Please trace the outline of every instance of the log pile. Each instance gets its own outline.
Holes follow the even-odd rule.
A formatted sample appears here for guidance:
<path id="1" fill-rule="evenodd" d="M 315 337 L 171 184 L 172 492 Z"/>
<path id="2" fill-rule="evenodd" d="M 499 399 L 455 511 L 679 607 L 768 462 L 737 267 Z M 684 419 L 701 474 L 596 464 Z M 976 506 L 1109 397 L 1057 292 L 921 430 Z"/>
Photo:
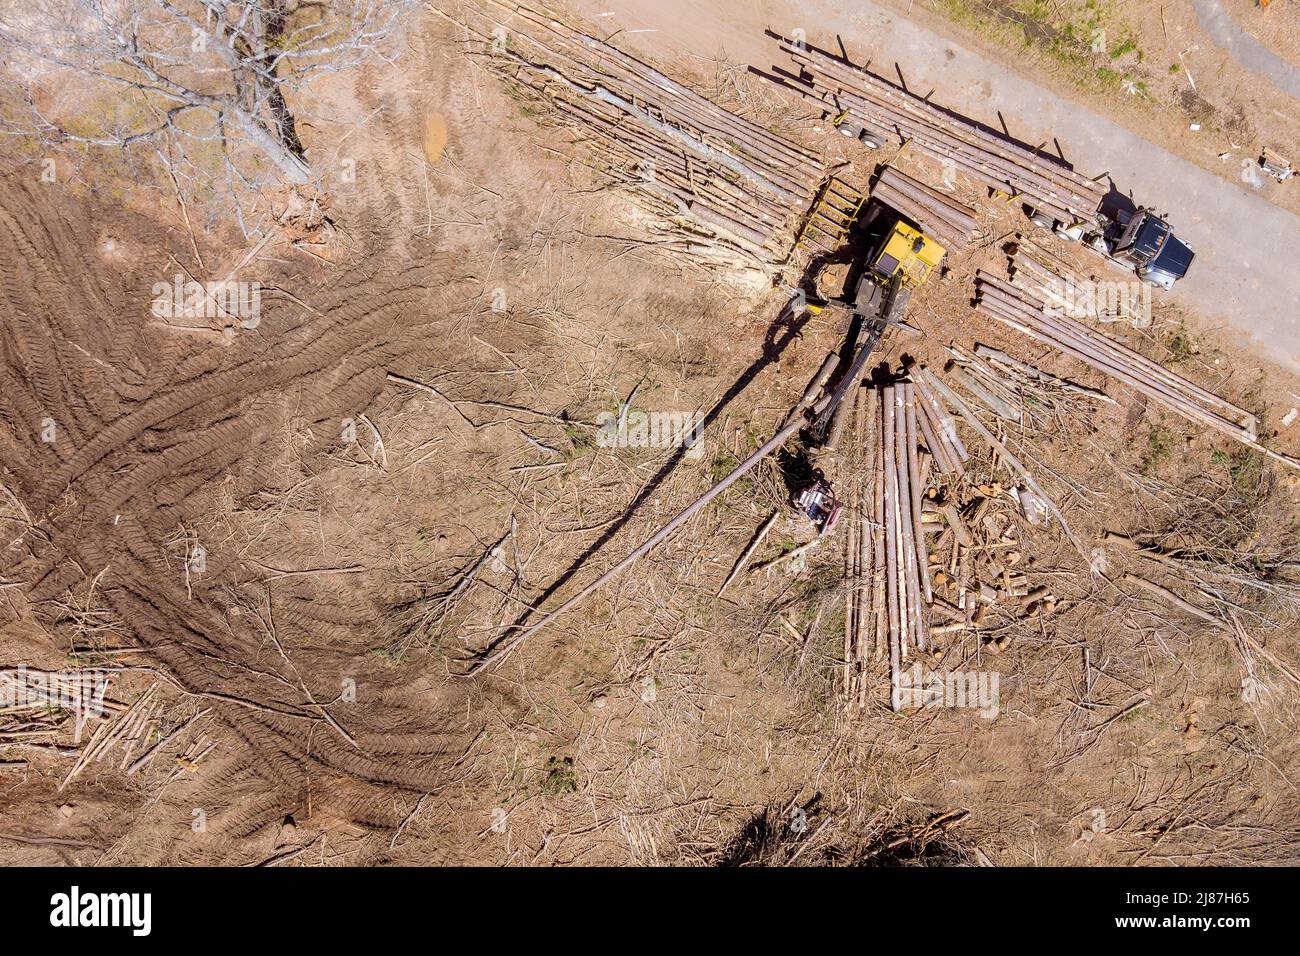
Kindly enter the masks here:
<path id="1" fill-rule="evenodd" d="M 950 250 L 964 247 L 976 236 L 978 226 L 975 212 L 961 203 L 890 166 L 882 166 L 870 195 L 915 222 L 923 232 Z"/>
<path id="2" fill-rule="evenodd" d="M 1115 400 L 1102 392 L 1050 374 L 1014 358 L 1003 351 L 978 343 L 973 351 L 954 345 L 945 348 L 952 358 L 944 372 L 998 417 L 1018 425 L 1045 427 L 1049 416 L 1059 421 L 1061 416 L 1070 417 L 1090 411 L 1092 400 L 1116 405 Z"/>
<path id="3" fill-rule="evenodd" d="M 1150 285 L 1136 282 L 1096 282 L 1094 276 L 1080 277 L 1066 262 L 1040 246 L 1018 235 L 1008 249 L 1008 276 L 1013 285 L 1044 301 L 1049 306 L 1063 310 L 1076 317 L 1094 316 L 1099 323 L 1126 321 L 1138 329 L 1152 325 Z"/>
<path id="4" fill-rule="evenodd" d="M 1007 249 L 1009 259 L 1008 274 L 1015 286 L 1023 288 L 1044 299 L 1048 298 L 1051 290 L 1058 290 L 1065 284 L 1079 286 L 1085 279 L 1076 274 L 1068 263 L 1036 244 L 1031 243 L 1018 234 Z"/>
<path id="5" fill-rule="evenodd" d="M 910 143 L 994 189 L 1020 197 L 1042 214 L 1065 223 L 1095 222 L 1095 215 L 1108 187 L 1077 172 L 1058 159 L 1027 148 L 968 119 L 941 108 L 842 59 L 804 43 L 772 34 L 780 41 L 780 47 L 800 68 L 799 76 L 778 70 L 778 76 L 762 74 L 824 107 L 829 116 L 844 117 L 841 128 L 859 127 L 883 142 Z"/>
<path id="6" fill-rule="evenodd" d="M 914 381 L 901 380 L 868 390 L 866 404 L 869 491 L 859 496 L 848 526 L 847 567 L 850 580 L 855 582 L 848 598 L 845 649 L 845 697 L 861 706 L 867 705 L 869 664 L 887 654 L 892 674 L 897 675 L 910 654 L 933 651 L 924 611 L 934 598 L 923 518 L 925 491 L 932 468 L 944 475 L 962 473 L 962 462 L 969 458 L 952 421 L 932 394 Z"/>
<path id="7" fill-rule="evenodd" d="M 964 464 L 971 456 L 958 435 L 955 424 L 945 408 L 941 398 L 920 374 L 912 374 L 911 379 L 919 398 L 918 405 L 921 412 L 919 422 L 927 450 L 932 455 L 941 474 L 960 477 L 965 474 Z"/>
<path id="8" fill-rule="evenodd" d="M 525 5 L 501 0 L 478 0 L 459 6 L 456 16 L 442 14 L 462 26 L 471 38 L 471 52 L 485 56 L 490 65 L 509 79 L 515 92 L 545 101 L 593 149 L 600 171 L 631 188 L 658 211 L 702 228 L 770 263 L 784 258 L 789 249 L 791 218 L 807 209 L 825 173 L 819 156 L 723 108 L 628 53 Z"/>
<path id="9" fill-rule="evenodd" d="M 1044 301 L 981 269 L 976 276 L 977 308 L 1008 326 L 1086 363 L 1193 421 L 1215 429 L 1253 447 L 1259 447 L 1256 441 L 1257 420 L 1255 416 L 1162 366 L 1125 345 L 1056 309 L 1047 309 Z"/>
<path id="10" fill-rule="evenodd" d="M 995 624 L 989 613 L 998 609 L 997 624 L 1015 623 L 1056 613 L 1057 601 L 1045 588 L 1031 586 L 1013 510 L 1033 524 L 1044 524 L 1053 508 L 1028 482 L 1007 488 L 999 484 L 971 487 L 962 478 L 969 456 L 931 373 L 913 364 L 904 378 L 865 391 L 865 419 L 870 427 L 864 441 L 861 425 L 857 432 L 867 454 L 865 489 L 853 496 L 846 536 L 846 618 L 843 677 L 846 700 L 859 707 L 867 707 L 873 664 L 887 657 L 893 685 L 918 653 L 940 662 L 945 657 L 942 636 L 969 632 L 977 635 Z M 984 644 L 994 654 L 1006 648 L 1009 638 L 1002 634 Z M 891 692 L 891 702 L 896 706 L 901 697 Z"/>
<path id="11" fill-rule="evenodd" d="M 899 382 L 881 387 L 877 479 L 877 509 L 874 524 L 879 530 L 880 553 L 877 557 L 872 579 L 883 577 L 883 601 L 873 601 L 873 606 L 882 609 L 877 619 L 886 636 L 891 674 L 898 674 L 911 653 L 932 649 L 923 608 L 932 598 L 928 556 L 922 523 L 923 475 L 918 448 L 919 423 L 917 390 L 913 382 Z"/>

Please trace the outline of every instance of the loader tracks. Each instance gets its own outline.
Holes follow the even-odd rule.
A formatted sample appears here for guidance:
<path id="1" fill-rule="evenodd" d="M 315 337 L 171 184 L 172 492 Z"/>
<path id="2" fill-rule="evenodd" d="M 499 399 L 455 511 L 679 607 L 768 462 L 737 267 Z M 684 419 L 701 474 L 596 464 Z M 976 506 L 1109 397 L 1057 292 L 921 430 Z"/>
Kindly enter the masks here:
<path id="1" fill-rule="evenodd" d="M 12 177 L 0 182 L 0 481 L 24 505 L 33 525 L 4 523 L 0 574 L 22 582 L 29 608 L 49 624 L 48 602 L 69 589 L 82 590 L 105 568 L 98 593 L 155 666 L 214 711 L 234 745 L 227 772 L 242 780 L 242 798 L 213 821 L 236 857 L 239 840 L 299 809 L 314 780 L 315 805 L 366 827 L 396 826 L 403 815 L 391 789 L 418 794 L 438 785 L 451 755 L 463 751 L 460 726 L 438 722 L 448 708 L 386 694 L 383 713 L 356 707 L 341 715 L 357 744 L 335 732 L 287 676 L 262 636 L 231 610 L 230 587 L 250 578 L 238 558 L 214 551 L 207 574 L 188 587 L 169 536 L 210 509 L 218 487 L 232 481 L 237 498 L 258 491 L 282 434 L 288 400 L 313 440 L 304 455 L 319 455 L 338 432 L 338 421 L 368 407 L 384 387 L 387 368 L 429 342 L 457 289 L 443 260 L 409 263 L 404 255 L 372 256 L 313 293 L 314 313 L 282 300 L 264 302 L 261 327 L 224 346 L 205 339 L 179 338 L 149 322 L 148 283 L 87 249 L 102 214 Z M 328 590 L 298 578 L 268 591 L 281 641 L 295 645 L 295 662 L 317 701 L 334 701 L 339 693 L 328 678 L 373 647 L 374 612 L 343 589 Z M 182 842 L 136 850 L 164 862 L 197 858 Z M 214 842 L 203 859 L 223 859 Z M 399 263 L 375 274 L 373 261 Z M 396 195 L 384 192 L 381 203 L 397 205 Z"/>

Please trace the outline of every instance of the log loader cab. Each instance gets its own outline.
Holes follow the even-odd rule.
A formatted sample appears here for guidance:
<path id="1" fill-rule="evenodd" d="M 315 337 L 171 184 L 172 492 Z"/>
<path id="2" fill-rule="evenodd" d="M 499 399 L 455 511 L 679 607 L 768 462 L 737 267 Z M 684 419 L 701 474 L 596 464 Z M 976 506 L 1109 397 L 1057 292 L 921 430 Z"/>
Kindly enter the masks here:
<path id="1" fill-rule="evenodd" d="M 848 261 L 839 260 L 838 264 L 822 266 L 813 277 L 814 294 L 809 300 L 816 313 L 832 303 L 873 320 L 887 321 L 894 312 L 893 322 L 901 321 L 907 300 L 941 263 L 947 249 L 888 206 L 875 202 L 870 205 L 845 233 Z"/>
<path id="2" fill-rule="evenodd" d="M 933 269 L 937 267 L 947 251 L 936 242 L 899 218 L 887 232 L 869 266 L 871 273 L 879 284 L 887 284 L 898 274 L 903 288 L 914 288 L 923 283 Z"/>
<path id="3" fill-rule="evenodd" d="M 826 298 L 851 312 L 848 343 L 853 360 L 833 390 L 829 402 L 816 418 L 812 431 L 833 446 L 842 427 L 844 398 L 862 379 L 874 350 L 888 326 L 903 321 L 912 292 L 923 283 L 940 264 L 946 249 L 889 206 L 874 201 L 851 232 L 849 270 L 841 291 Z"/>
<path id="4" fill-rule="evenodd" d="M 852 311 L 872 322 L 885 323 L 902 321 L 912 292 L 921 285 L 940 264 L 946 252 L 945 248 L 892 209 L 882 204 L 874 204 L 860 242 L 867 253 L 856 266 L 858 276 L 850 303 Z"/>

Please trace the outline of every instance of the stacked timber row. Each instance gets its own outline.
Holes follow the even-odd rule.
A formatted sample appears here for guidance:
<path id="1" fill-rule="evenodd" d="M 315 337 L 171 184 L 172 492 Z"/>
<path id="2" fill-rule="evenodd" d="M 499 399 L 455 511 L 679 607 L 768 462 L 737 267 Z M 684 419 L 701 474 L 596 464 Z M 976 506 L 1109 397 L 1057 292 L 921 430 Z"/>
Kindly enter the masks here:
<path id="1" fill-rule="evenodd" d="M 492 65 L 525 91 L 545 99 L 595 152 L 602 173 L 633 188 L 663 214 L 684 217 L 730 239 L 767 262 L 784 258 L 790 246 L 789 227 L 794 217 L 807 209 L 825 173 L 817 155 L 721 107 L 626 52 L 525 5 L 497 0 L 476 0 L 461 6 L 454 21 L 462 25 Z"/>
<path id="2" fill-rule="evenodd" d="M 917 223 L 925 234 L 932 237 L 947 249 L 954 249 L 966 246 L 976 235 L 978 228 L 975 212 L 961 203 L 890 166 L 882 166 L 870 195 Z"/>
<path id="3" fill-rule="evenodd" d="M 891 674 L 898 674 L 912 650 L 927 651 L 930 644 L 922 605 L 931 599 L 928 554 L 921 525 L 922 481 L 917 445 L 916 387 L 908 381 L 883 386 L 881 400 L 880 455 L 883 469 L 881 522 L 884 532 L 883 560 L 885 580 L 888 645 Z"/>
<path id="4" fill-rule="evenodd" d="M 1258 423 L 1255 416 L 1162 366 L 1125 345 L 1069 316 L 1061 309 L 1047 309 L 1045 301 L 981 269 L 976 276 L 977 308 L 1020 332 L 1076 358 L 1135 389 L 1150 398 L 1196 422 L 1216 429 L 1242 442 L 1258 448 L 1256 437 Z"/>
<path id="5" fill-rule="evenodd" d="M 822 105 L 830 116 L 843 117 L 841 128 L 859 127 L 882 142 L 910 143 L 942 160 L 951 161 L 956 167 L 989 187 L 1017 196 L 1046 216 L 1067 223 L 1093 221 L 1107 187 L 1078 173 L 1059 160 L 1027 148 L 968 119 L 949 112 L 838 57 L 803 43 L 779 37 L 781 49 L 801 68 L 798 76 L 779 70 L 775 81 Z"/>
<path id="6" fill-rule="evenodd" d="M 1079 286 L 1092 276 L 1082 277 L 1076 274 L 1070 265 L 1049 251 L 1028 241 L 1017 233 L 1015 242 L 1010 245 L 1008 273 L 1015 285 L 1037 293 L 1046 289 L 1059 289 L 1064 285 Z"/>
<path id="7" fill-rule="evenodd" d="M 1031 255 L 1027 250 L 1017 246 L 1010 256 L 1008 267 L 1008 276 L 1014 286 L 1049 304 L 1060 304 L 1062 290 L 1067 287 L 1077 287 L 1081 284 L 1079 279 L 1072 273 Z"/>
<path id="8" fill-rule="evenodd" d="M 864 707 L 868 704 L 870 663 L 887 654 L 895 680 L 916 651 L 934 652 L 925 613 L 934 600 L 930 571 L 930 556 L 923 526 L 924 494 L 933 468 L 941 475 L 964 475 L 964 464 L 970 456 L 940 398 L 914 368 L 911 377 L 865 391 L 869 488 L 854 505 L 848 526 L 847 561 L 849 579 L 853 581 L 846 608 L 844 687 L 847 700 Z M 891 693 L 891 699 L 898 710 L 898 696 Z"/>

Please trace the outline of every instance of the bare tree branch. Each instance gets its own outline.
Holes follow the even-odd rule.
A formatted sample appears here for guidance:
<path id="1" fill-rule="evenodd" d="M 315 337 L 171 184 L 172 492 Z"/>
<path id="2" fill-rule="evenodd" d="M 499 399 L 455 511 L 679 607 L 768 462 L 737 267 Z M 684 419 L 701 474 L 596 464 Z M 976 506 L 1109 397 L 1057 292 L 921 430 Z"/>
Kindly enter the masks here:
<path id="1" fill-rule="evenodd" d="M 130 151 L 141 144 L 149 147 L 142 156 L 163 158 L 173 176 L 191 182 L 196 192 L 213 187 L 205 179 L 225 172 L 230 189 L 266 186 L 264 168 L 269 160 L 274 181 L 295 184 L 307 183 L 312 175 L 290 104 L 314 75 L 351 70 L 370 57 L 385 57 L 415 0 L 333 0 L 328 4 L 298 0 L 8 0 L 0 4 L 0 56 L 20 95 L 0 108 L 0 132 L 33 137 L 46 146 L 67 144 Z"/>

